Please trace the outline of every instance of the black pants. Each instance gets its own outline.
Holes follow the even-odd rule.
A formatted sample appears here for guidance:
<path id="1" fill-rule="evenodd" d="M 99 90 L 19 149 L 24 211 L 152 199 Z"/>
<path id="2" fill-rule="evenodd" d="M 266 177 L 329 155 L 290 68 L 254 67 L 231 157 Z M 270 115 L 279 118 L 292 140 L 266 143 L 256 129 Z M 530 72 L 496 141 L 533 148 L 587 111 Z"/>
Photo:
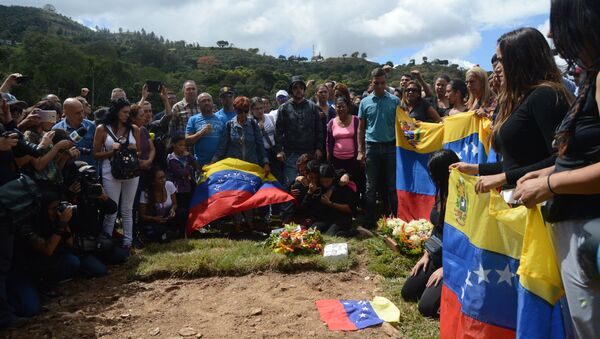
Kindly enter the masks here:
<path id="1" fill-rule="evenodd" d="M 11 226 L 5 225 L 0 225 L 0 329 L 4 327 L 4 325 L 9 323 L 14 317 L 13 308 L 7 303 L 7 292 L 6 287 L 7 276 L 11 267 L 14 239 L 14 233 Z"/>
<path id="2" fill-rule="evenodd" d="M 439 318 L 439 313 L 441 297 L 442 283 L 441 281 L 435 286 L 426 287 L 427 282 L 432 274 L 438 269 L 430 260 L 424 272 L 422 269 L 417 275 L 408 277 L 400 293 L 405 301 L 418 301 L 418 308 L 420 313 L 424 316 L 434 318 Z"/>
<path id="3" fill-rule="evenodd" d="M 168 220 L 165 224 L 161 224 L 152 222 L 144 222 L 140 224 L 140 229 L 143 233 L 147 241 L 154 242 L 164 243 L 176 238 L 182 237 L 184 235 L 187 221 L 187 209 L 179 207 L 176 211 L 175 217 Z"/>
<path id="4" fill-rule="evenodd" d="M 351 223 L 337 222 L 317 221 L 310 227 L 315 227 L 322 233 L 332 236 L 345 237 L 349 237 L 353 236 L 355 232 L 353 231 Z"/>

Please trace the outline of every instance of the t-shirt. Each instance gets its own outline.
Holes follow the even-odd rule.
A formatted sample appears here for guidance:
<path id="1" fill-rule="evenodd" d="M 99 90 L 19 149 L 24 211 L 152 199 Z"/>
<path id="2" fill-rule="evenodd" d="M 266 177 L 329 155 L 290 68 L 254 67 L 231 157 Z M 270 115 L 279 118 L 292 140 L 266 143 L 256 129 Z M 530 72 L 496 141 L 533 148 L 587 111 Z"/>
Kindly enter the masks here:
<path id="1" fill-rule="evenodd" d="M 68 123 L 65 117 L 51 128 L 64 130 L 69 134 L 78 129 L 84 126 L 87 131 L 83 138 L 75 145 L 79 148 L 83 148 L 89 150 L 93 149 L 93 143 L 95 132 L 96 126 L 94 122 L 87 119 L 83 119 L 80 126 L 73 127 L 68 124 Z M 81 155 L 78 160 L 84 161 L 91 165 L 95 165 L 96 161 L 90 151 L 90 154 Z"/>
<path id="2" fill-rule="evenodd" d="M 214 114 L 207 116 L 202 114 L 198 114 L 191 117 L 188 121 L 186 131 L 186 135 L 191 135 L 196 133 L 209 123 L 212 127 L 211 133 L 200 138 L 194 145 L 194 154 L 200 167 L 210 162 L 216 151 L 222 134 L 224 129 L 225 123 Z"/>
<path id="3" fill-rule="evenodd" d="M 173 204 L 171 197 L 171 195 L 177 192 L 176 186 L 170 181 L 165 181 L 166 196 L 166 200 L 162 202 L 155 201 L 155 206 L 156 216 L 165 216 L 170 210 Z M 144 191 L 140 198 L 140 204 L 147 204 L 149 199 L 148 196 L 148 192 Z"/>
<path id="4" fill-rule="evenodd" d="M 333 154 L 335 158 L 342 159 L 349 159 L 354 158 L 354 148 L 355 144 L 354 140 L 355 136 L 354 129 L 354 119 L 350 119 L 350 124 L 345 127 L 341 127 L 335 118 L 332 123 L 332 134 L 334 139 Z"/>
<path id="5" fill-rule="evenodd" d="M 427 100 L 421 99 L 411 111 L 410 113 L 410 117 L 423 122 L 433 122 L 428 113 L 428 111 L 431 106 L 431 105 Z"/>
<path id="6" fill-rule="evenodd" d="M 235 111 L 229 112 L 225 112 L 224 109 L 222 109 L 218 111 L 214 114 L 220 119 L 221 119 L 224 124 L 231 120 L 232 118 L 236 116 L 236 112 Z"/>
<path id="7" fill-rule="evenodd" d="M 366 120 L 366 133 L 365 140 L 368 142 L 381 142 L 379 143 L 391 142 L 395 140 L 395 125 L 396 109 L 400 102 L 398 98 L 386 91 L 383 96 L 379 97 L 372 93 L 360 102 L 358 118 Z"/>
<path id="8" fill-rule="evenodd" d="M 264 121 L 262 125 L 261 131 L 265 150 L 271 149 L 275 144 L 275 124 L 271 116 L 265 115 L 264 116 Z M 259 128 L 261 125 L 261 123 L 259 123 Z"/>

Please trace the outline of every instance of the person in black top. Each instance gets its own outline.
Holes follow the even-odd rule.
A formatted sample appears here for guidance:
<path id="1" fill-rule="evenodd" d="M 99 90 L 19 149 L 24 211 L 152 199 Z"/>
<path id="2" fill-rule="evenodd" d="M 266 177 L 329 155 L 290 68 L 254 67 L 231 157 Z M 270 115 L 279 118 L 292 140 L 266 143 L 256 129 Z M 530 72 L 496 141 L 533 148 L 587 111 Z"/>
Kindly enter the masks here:
<path id="1" fill-rule="evenodd" d="M 600 280 L 598 276 L 598 243 L 591 249 L 589 267 L 585 259 L 585 246 L 591 236 L 600 234 L 600 89 L 598 85 L 600 78 L 600 28 L 597 23 L 600 19 L 600 2 L 593 0 L 554 0 L 551 5 L 550 22 L 550 33 L 559 54 L 572 65 L 576 63 L 587 72 L 584 86 L 577 99 L 560 125 L 555 141 L 558 151 L 558 157 L 554 165 L 525 175 L 518 181 L 515 197 L 531 208 L 540 202 L 548 200 L 545 210 L 546 221 L 553 222 L 554 249 L 559 260 L 562 280 L 570 313 L 576 334 L 579 338 L 600 338 L 600 322 L 597 317 L 600 312 Z"/>
<path id="2" fill-rule="evenodd" d="M 499 100 L 501 106 L 493 127 L 492 144 L 497 153 L 502 154 L 502 162 L 487 164 L 473 164 L 459 163 L 452 165 L 464 173 L 481 175 L 475 187 L 477 192 L 486 192 L 497 187 L 514 188 L 518 179 L 527 173 L 551 165 L 556 159 L 552 147 L 554 132 L 564 116 L 572 97 L 563 84 L 561 74 L 555 63 L 553 55 L 545 38 L 536 28 L 521 28 L 502 35 L 498 40 L 497 55 L 501 67 L 502 90 Z"/>
<path id="3" fill-rule="evenodd" d="M 340 185 L 340 181 L 336 179 L 336 173 L 333 166 L 329 164 L 322 164 L 319 169 L 319 180 L 318 184 L 312 182 L 310 183 L 302 204 L 311 208 L 312 212 L 316 219 L 312 226 L 317 228 L 324 233 L 333 236 L 350 236 L 353 234 L 352 225 L 352 219 L 356 209 L 356 193 L 347 185 Z"/>
<path id="4" fill-rule="evenodd" d="M 402 298 L 407 301 L 419 301 L 418 309 L 421 314 L 425 316 L 435 318 L 439 317 L 439 312 L 441 297 L 441 282 L 443 274 L 442 261 L 442 249 L 441 245 L 443 237 L 443 230 L 446 201 L 448 194 L 449 166 L 459 160 L 458 156 L 453 151 L 445 149 L 433 153 L 428 163 L 428 169 L 431 177 L 437 188 L 436 197 L 436 201 L 431 211 L 430 220 L 434 225 L 431 238 L 426 243 L 432 246 L 425 246 L 425 251 L 422 257 L 413 268 L 401 291 Z"/>
<path id="5" fill-rule="evenodd" d="M 440 117 L 436 110 L 432 107 L 428 101 L 423 99 L 421 95 L 422 88 L 417 81 L 410 81 L 407 86 L 405 90 L 406 94 L 406 103 L 405 108 L 411 117 L 419 121 L 428 122 L 432 122 L 436 123 L 441 121 Z"/>

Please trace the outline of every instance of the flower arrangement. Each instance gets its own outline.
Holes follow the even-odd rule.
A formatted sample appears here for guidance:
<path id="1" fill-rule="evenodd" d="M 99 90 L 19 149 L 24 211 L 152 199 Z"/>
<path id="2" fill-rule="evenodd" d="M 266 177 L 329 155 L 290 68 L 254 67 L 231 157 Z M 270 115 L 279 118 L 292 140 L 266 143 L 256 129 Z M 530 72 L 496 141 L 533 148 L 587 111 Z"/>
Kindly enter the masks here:
<path id="1" fill-rule="evenodd" d="M 324 241 L 321 232 L 315 228 L 311 228 L 307 229 L 293 223 L 289 224 L 286 224 L 281 230 L 272 232 L 270 236 L 266 241 L 266 246 L 274 250 L 272 252 L 293 255 L 323 254 Z"/>
<path id="2" fill-rule="evenodd" d="M 397 218 L 383 218 L 378 221 L 378 231 L 387 237 L 392 238 L 402 252 L 408 254 L 419 254 L 423 252 L 423 243 L 430 237 L 433 226 L 430 222 L 425 219 L 412 220 L 408 223 L 401 219 Z"/>

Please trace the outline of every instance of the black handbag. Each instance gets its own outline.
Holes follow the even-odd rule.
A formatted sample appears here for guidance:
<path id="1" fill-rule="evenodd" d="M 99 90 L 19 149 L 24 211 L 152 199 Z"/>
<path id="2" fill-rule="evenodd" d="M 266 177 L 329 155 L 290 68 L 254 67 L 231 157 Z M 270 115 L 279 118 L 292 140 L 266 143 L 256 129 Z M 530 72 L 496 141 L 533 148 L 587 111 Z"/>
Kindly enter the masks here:
<path id="1" fill-rule="evenodd" d="M 30 218 L 38 214 L 40 210 L 40 204 L 42 195 L 36 183 L 31 178 L 26 175 L 21 173 L 18 178 L 10 181 L 0 187 L 0 225 L 16 226 L 22 224 Z"/>
<path id="2" fill-rule="evenodd" d="M 437 267 L 441 267 L 442 259 L 442 240 L 435 235 L 432 234 L 429 239 L 426 240 L 424 244 L 424 248 L 428 253 L 429 257 Z"/>
<path id="3" fill-rule="evenodd" d="M 112 176 L 116 179 L 125 180 L 134 178 L 140 175 L 139 159 L 138 158 L 137 151 L 128 148 L 129 144 L 129 130 L 127 130 L 125 143 L 117 150 L 114 153 L 110 160 Z M 105 128 L 108 134 L 116 144 L 119 142 L 115 134 L 105 125 Z"/>

